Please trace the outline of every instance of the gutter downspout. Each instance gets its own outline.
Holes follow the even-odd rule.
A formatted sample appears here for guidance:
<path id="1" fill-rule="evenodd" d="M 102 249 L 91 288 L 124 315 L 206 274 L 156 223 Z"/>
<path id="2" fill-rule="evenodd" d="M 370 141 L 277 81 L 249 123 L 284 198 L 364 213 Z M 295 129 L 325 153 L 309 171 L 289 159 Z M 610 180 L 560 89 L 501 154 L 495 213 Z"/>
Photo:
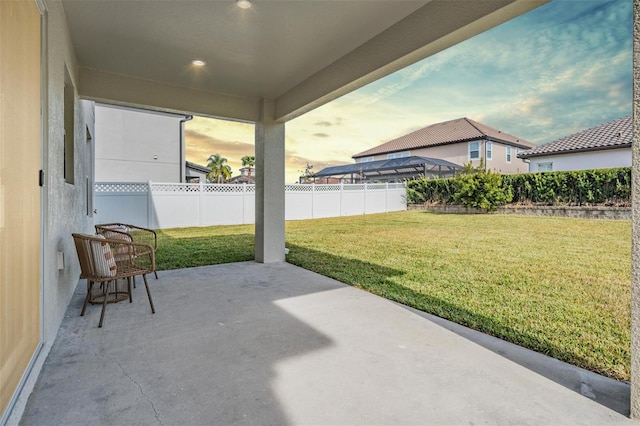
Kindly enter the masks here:
<path id="1" fill-rule="evenodd" d="M 180 153 L 179 158 L 180 156 L 180 183 L 184 183 L 186 180 L 186 168 L 185 151 L 184 128 L 184 123 L 193 119 L 193 115 L 186 115 L 184 119 L 180 120 L 179 129 Z"/>

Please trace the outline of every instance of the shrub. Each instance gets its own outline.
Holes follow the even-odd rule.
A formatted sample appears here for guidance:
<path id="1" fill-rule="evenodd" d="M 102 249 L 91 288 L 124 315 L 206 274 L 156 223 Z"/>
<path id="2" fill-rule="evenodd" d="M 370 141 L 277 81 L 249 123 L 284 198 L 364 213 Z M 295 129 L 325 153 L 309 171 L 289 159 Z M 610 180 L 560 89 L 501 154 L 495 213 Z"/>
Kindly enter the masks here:
<path id="1" fill-rule="evenodd" d="M 455 178 L 430 180 L 423 178 L 408 183 L 408 201 L 413 202 L 428 202 L 474 204 L 483 204 L 481 189 L 484 188 L 485 205 L 492 205 L 491 199 L 497 197 L 495 206 L 502 204 L 501 196 L 497 192 L 498 185 L 503 192 L 507 202 L 522 203 L 532 203 L 552 205 L 578 205 L 591 204 L 612 205 L 629 204 L 631 196 L 631 168 L 623 168 L 554 172 L 531 173 L 515 175 L 498 175 L 492 172 L 482 173 L 481 168 L 474 170 L 482 176 L 471 178 L 473 168 L 467 165 L 463 174 Z M 499 185 L 496 176 L 501 179 Z M 485 179 L 488 186 L 484 187 Z M 464 189 L 460 186 L 464 184 Z"/>
<path id="2" fill-rule="evenodd" d="M 474 169 L 471 164 L 465 165 L 465 171 L 454 179 L 458 182 L 458 188 L 454 196 L 454 201 L 458 202 L 467 207 L 478 208 L 488 211 L 495 211 L 497 207 L 511 201 L 512 195 L 509 188 L 504 188 L 502 184 L 502 176 L 489 170 L 485 172 L 483 163 L 481 162 L 480 166 Z"/>

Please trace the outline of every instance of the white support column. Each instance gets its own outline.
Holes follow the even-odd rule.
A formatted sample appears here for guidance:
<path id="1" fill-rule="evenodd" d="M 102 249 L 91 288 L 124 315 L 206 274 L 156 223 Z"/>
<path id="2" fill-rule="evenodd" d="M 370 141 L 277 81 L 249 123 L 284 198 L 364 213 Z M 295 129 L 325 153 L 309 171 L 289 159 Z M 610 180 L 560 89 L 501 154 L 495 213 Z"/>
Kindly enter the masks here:
<path id="1" fill-rule="evenodd" d="M 256 185 L 255 192 L 255 261 L 263 263 L 281 262 L 285 260 L 285 189 L 284 185 L 285 168 L 285 124 L 275 122 L 275 102 L 270 99 L 262 99 L 260 103 L 259 118 L 255 128 Z"/>
<path id="2" fill-rule="evenodd" d="M 632 185 L 632 263 L 631 302 L 631 408 L 631 417 L 635 419 L 640 418 L 640 185 L 640 79 L 640 0 L 634 0 L 634 50 L 633 54 L 634 70 L 634 78 L 633 85 L 634 89 L 633 110 L 633 136 Z"/>

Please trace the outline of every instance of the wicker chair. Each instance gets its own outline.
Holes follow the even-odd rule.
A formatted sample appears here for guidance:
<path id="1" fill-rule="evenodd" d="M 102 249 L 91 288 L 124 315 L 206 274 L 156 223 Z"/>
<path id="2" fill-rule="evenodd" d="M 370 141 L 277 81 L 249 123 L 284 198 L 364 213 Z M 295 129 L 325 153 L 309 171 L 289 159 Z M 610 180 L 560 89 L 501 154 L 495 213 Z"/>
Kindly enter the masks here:
<path id="1" fill-rule="evenodd" d="M 72 234 L 81 268 L 81 278 L 87 279 L 87 295 L 80 315 L 83 316 L 88 303 L 102 305 L 99 327 L 102 327 L 107 304 L 121 301 L 127 299 L 132 302 L 131 282 L 133 277 L 142 274 L 152 313 L 156 313 L 145 274 L 152 273 L 155 269 L 155 258 L 153 248 L 149 245 L 131 242 L 123 239 L 108 239 L 101 235 L 94 236 L 74 233 Z M 119 281 L 126 281 L 126 289 L 119 288 Z M 94 291 L 94 286 L 98 287 L 98 291 Z"/>
<path id="2" fill-rule="evenodd" d="M 157 233 L 153 230 L 129 224 L 119 223 L 95 224 L 96 233 L 111 239 L 123 239 L 130 242 L 145 244 L 152 247 L 153 252 L 155 253 L 157 249 Z M 145 256 L 146 252 L 140 252 L 135 254 Z M 158 279 L 157 271 L 154 269 L 155 278 Z"/>

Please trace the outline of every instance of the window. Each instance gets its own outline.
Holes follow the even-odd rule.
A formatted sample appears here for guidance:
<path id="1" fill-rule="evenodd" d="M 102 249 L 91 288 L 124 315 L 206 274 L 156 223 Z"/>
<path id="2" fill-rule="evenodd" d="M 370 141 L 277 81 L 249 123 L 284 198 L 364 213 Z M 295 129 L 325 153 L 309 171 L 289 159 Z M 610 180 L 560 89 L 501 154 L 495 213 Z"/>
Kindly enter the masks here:
<path id="1" fill-rule="evenodd" d="M 491 160 L 492 158 L 492 142 L 488 141 L 487 141 L 485 145 L 486 157 L 487 160 Z"/>
<path id="2" fill-rule="evenodd" d="M 74 165 L 75 146 L 74 142 L 75 138 L 74 129 L 75 99 L 75 90 L 68 70 L 65 66 L 64 100 L 64 138 L 63 151 L 64 161 L 64 178 L 66 183 L 74 184 L 74 174 L 75 170 Z"/>
<path id="3" fill-rule="evenodd" d="M 480 144 L 479 140 L 474 142 L 469 142 L 469 158 L 470 160 L 479 159 L 480 157 Z"/>
<path id="4" fill-rule="evenodd" d="M 542 163 L 538 163 L 538 172 L 548 172 L 553 171 L 553 163 L 551 162 L 544 162 Z"/>
<path id="5" fill-rule="evenodd" d="M 373 156 L 369 156 L 371 157 L 365 157 L 361 158 L 359 162 L 362 163 L 371 162 L 375 160 L 375 157 Z"/>
<path id="6" fill-rule="evenodd" d="M 387 159 L 391 159 L 409 157 L 410 155 L 410 151 L 402 151 L 404 152 L 399 152 L 387 154 Z"/>
<path id="7" fill-rule="evenodd" d="M 506 161 L 507 163 L 511 163 L 511 146 L 506 145 Z"/>

